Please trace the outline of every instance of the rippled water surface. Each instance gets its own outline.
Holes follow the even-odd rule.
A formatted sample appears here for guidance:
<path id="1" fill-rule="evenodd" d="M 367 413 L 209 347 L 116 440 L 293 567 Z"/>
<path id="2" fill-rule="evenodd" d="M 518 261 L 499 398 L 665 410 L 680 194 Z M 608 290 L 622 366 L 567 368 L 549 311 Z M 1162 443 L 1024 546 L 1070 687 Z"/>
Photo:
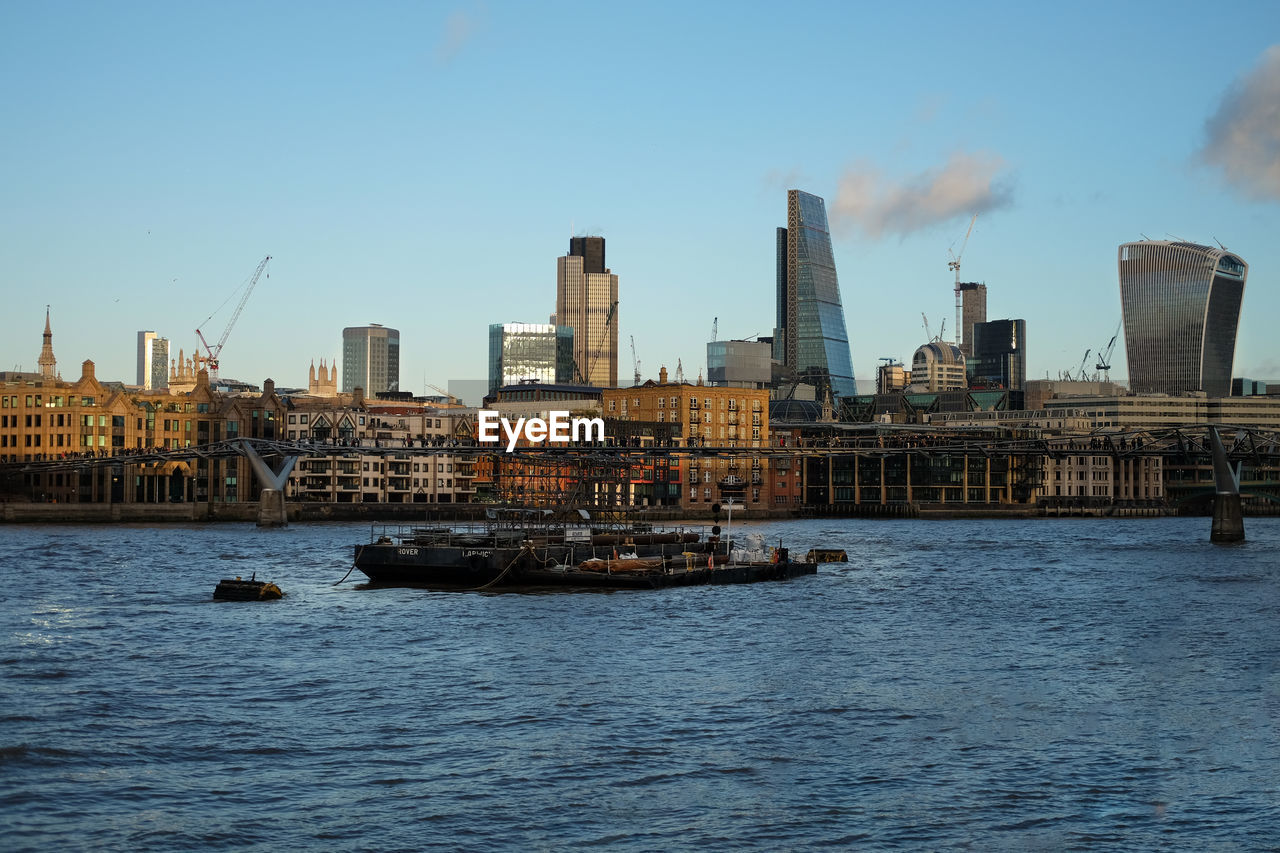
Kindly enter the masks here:
<path id="1" fill-rule="evenodd" d="M 343 583 L 354 543 L 368 540 L 368 525 L 298 525 L 276 532 L 241 526 L 0 526 L 0 844 L 7 849 L 390 849 L 553 850 L 600 847 L 620 849 L 1256 849 L 1280 845 L 1280 520 L 1250 519 L 1245 546 L 1211 547 L 1206 518 L 1121 521 L 805 521 L 748 525 L 793 548 L 845 547 L 852 561 L 788 583 L 607 593 L 447 593 Z M 217 579 L 256 572 L 288 592 L 279 602 L 212 602 Z"/>

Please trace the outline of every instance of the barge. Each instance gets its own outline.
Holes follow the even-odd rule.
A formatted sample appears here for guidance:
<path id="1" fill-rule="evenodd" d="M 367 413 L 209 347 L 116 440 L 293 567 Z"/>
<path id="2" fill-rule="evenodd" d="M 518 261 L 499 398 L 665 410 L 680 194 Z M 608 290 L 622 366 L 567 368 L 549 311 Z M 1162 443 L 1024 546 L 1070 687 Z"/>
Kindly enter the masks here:
<path id="1" fill-rule="evenodd" d="M 709 537 L 680 527 L 660 530 L 644 524 L 594 526 L 587 517 L 568 524 L 525 515 L 514 519 L 495 516 L 484 526 L 436 527 L 391 525 L 375 526 L 369 543 L 354 546 L 354 564 L 373 584 L 422 586 L 439 589 L 473 590 L 503 587 L 653 588 L 705 584 L 733 584 L 782 579 L 816 573 L 816 563 L 791 561 L 786 548 L 767 548 L 758 533 L 741 548 L 730 549 L 730 541 L 721 539 L 719 526 L 712 527 Z"/>

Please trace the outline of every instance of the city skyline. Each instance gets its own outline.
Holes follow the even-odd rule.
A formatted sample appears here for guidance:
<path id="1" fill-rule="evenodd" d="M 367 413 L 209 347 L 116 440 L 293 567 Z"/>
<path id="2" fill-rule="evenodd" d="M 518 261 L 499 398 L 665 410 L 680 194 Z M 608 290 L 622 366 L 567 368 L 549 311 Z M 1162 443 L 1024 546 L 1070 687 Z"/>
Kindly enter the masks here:
<path id="1" fill-rule="evenodd" d="M 549 260 L 575 235 L 607 237 L 612 268 L 623 272 L 618 340 L 634 339 L 646 379 L 681 360 L 690 380 L 701 372 L 714 318 L 724 339 L 768 335 L 774 322 L 774 238 L 780 196 L 795 187 L 826 199 L 856 377 L 868 381 L 883 356 L 906 362 L 925 339 L 922 311 L 936 328 L 955 311 L 948 248 L 958 249 L 971 215 L 980 214 L 963 254 L 962 280 L 986 283 L 999 317 L 1025 317 L 1034 338 L 1026 378 L 1056 376 L 1106 344 L 1120 318 L 1115 246 L 1147 237 L 1224 244 L 1251 264 L 1235 359 L 1235 375 L 1280 379 L 1267 319 L 1280 308 L 1275 121 L 1280 62 L 1273 7 L 1259 3 L 1226 4 L 1215 12 L 1232 25 L 1232 40 L 1204 40 L 1199 7 L 1135 4 L 1146 37 L 1118 49 L 1102 5 L 1008 13 L 1001 5 L 892 10 L 824 5 L 781 19 L 758 8 L 681 7 L 679 32 L 664 25 L 678 7 L 611 8 L 589 18 L 503 4 L 331 11 L 310 17 L 234 3 L 204 11 L 125 4 L 0 9 L 0 26 L 16 36 L 0 58 L 0 88 L 12 129 L 0 143 L 7 200 L 0 274 L 7 297 L 0 368 L 34 371 L 40 344 L 31 335 L 48 303 L 63 365 L 94 359 L 103 378 L 127 381 L 135 375 L 136 329 L 154 329 L 174 350 L 197 351 L 194 329 L 271 253 L 272 271 L 256 288 L 222 357 L 224 376 L 303 388 L 312 360 L 340 360 L 341 328 L 384 318 L 402 329 L 401 389 L 485 377 L 489 324 L 543 319 L 549 311 Z M 593 105 L 593 134 L 555 114 L 565 91 Z M 555 35 L 584 47 L 571 62 L 536 50 Z M 778 119 L 778 105 L 807 120 L 804 134 Z M 797 88 L 785 69 L 804 66 L 808 84 Z M 632 375 L 624 345 L 618 377 Z"/>

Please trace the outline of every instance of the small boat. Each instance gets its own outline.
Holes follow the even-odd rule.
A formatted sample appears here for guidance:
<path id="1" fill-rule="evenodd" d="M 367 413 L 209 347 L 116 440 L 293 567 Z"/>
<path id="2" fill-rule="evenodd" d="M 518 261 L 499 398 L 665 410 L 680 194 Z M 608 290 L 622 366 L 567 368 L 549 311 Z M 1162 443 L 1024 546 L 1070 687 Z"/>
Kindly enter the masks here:
<path id="1" fill-rule="evenodd" d="M 238 576 L 234 579 L 224 579 L 219 582 L 213 594 L 213 599 L 226 600 L 271 600 L 283 598 L 284 593 L 275 583 L 263 581 L 256 581 L 256 574 L 247 581 Z"/>

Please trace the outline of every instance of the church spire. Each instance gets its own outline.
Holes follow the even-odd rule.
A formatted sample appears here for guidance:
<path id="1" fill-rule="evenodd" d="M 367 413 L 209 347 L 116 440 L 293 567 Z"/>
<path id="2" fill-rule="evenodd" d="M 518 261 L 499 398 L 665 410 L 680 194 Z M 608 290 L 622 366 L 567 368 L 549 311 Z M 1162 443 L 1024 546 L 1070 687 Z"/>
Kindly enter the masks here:
<path id="1" fill-rule="evenodd" d="M 41 375 L 45 379 L 57 379 L 56 362 L 52 346 L 52 335 L 49 305 L 46 305 L 46 323 L 43 335 L 43 343 L 41 352 L 37 361 Z"/>

